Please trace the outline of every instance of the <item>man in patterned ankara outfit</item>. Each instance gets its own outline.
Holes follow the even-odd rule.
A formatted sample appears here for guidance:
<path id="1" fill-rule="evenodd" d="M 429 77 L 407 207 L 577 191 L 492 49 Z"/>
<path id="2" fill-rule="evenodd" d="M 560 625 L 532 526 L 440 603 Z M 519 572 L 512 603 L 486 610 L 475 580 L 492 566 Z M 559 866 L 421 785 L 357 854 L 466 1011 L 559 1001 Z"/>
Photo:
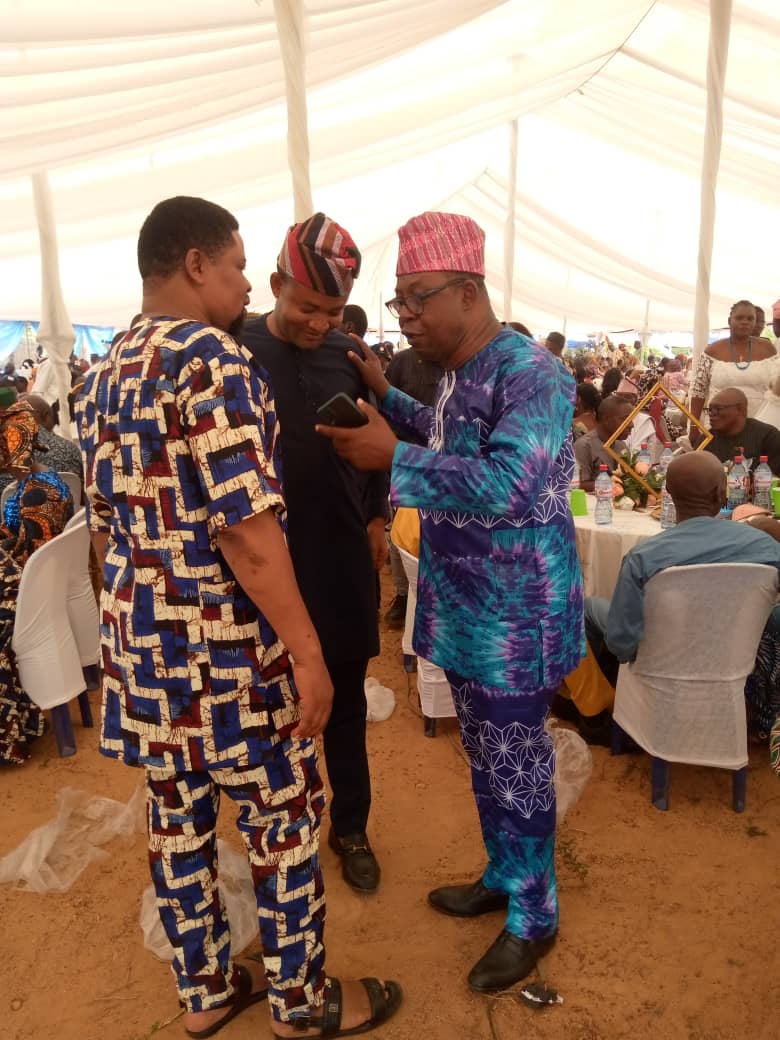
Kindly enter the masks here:
<path id="1" fill-rule="evenodd" d="M 421 541 L 414 647 L 418 654 L 444 668 L 451 683 L 463 741 L 471 762 L 473 786 L 489 863 L 480 880 L 470 885 L 449 886 L 430 892 L 429 903 L 442 912 L 465 917 L 508 908 L 505 930 L 468 975 L 472 988 L 483 993 L 504 988 L 527 976 L 558 929 L 558 911 L 554 865 L 555 809 L 552 742 L 543 726 L 557 685 L 584 654 L 581 574 L 566 494 L 575 464 L 570 430 L 575 390 L 573 378 L 549 352 L 495 319 L 484 283 L 484 233 L 470 218 L 452 214 L 425 213 L 401 227 L 396 292 L 388 305 L 416 353 L 446 369 L 432 409 L 423 406 L 389 385 L 373 357 L 353 358 L 393 426 L 414 432 L 426 447 L 398 441 L 383 418 L 367 404 L 368 425 L 352 431 L 319 430 L 333 439 L 339 453 L 360 468 L 391 467 L 391 503 L 420 509 Z"/>
<path id="2" fill-rule="evenodd" d="M 323 794 L 312 737 L 324 731 L 333 691 L 318 639 L 299 592 L 285 541 L 285 511 L 277 457 L 278 424 L 264 374 L 227 331 L 241 324 L 251 287 L 244 274 L 244 248 L 233 215 L 202 199 L 176 197 L 158 204 L 142 226 L 137 251 L 144 292 L 142 315 L 87 378 L 76 414 L 84 458 L 90 529 L 103 572 L 101 607 L 103 663 L 102 753 L 146 770 L 150 865 L 161 919 L 174 950 L 173 968 L 189 1036 L 206 1037 L 260 999 L 269 998 L 274 1035 L 319 1035 L 317 1009 L 334 1001 L 334 981 L 324 978 L 324 896 L 318 853 Z M 238 828 L 247 847 L 257 899 L 266 981 L 259 965 L 235 965 L 231 960 L 229 927 L 217 886 L 216 823 L 221 792 L 238 805 Z M 372 1015 L 366 987 L 349 981 L 343 985 L 345 1023 L 355 1025 Z"/>

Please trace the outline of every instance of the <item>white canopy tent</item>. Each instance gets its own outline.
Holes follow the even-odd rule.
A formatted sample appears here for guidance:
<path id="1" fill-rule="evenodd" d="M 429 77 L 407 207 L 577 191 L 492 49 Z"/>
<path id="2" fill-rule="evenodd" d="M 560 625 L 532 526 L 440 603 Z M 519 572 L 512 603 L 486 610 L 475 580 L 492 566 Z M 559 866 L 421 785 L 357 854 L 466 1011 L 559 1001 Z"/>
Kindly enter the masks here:
<path id="1" fill-rule="evenodd" d="M 488 232 L 488 283 L 499 313 L 504 311 L 505 271 L 512 258 L 511 317 L 540 332 L 566 324 L 571 336 L 609 328 L 692 329 L 696 286 L 710 9 L 708 0 L 463 0 L 306 0 L 306 86 L 313 203 L 347 226 L 365 253 L 364 270 L 352 296 L 378 322 L 380 298 L 392 294 L 396 227 L 425 208 L 449 208 L 471 214 Z M 134 257 L 137 228 L 154 203 L 172 194 L 199 194 L 226 205 L 240 217 L 258 310 L 269 302 L 268 279 L 285 227 L 293 220 L 284 73 L 272 0 L 138 0 L 123 6 L 88 0 L 0 0 L 2 107 L 0 111 L 0 317 L 34 319 L 41 315 L 41 266 L 32 177 L 46 171 L 57 227 L 63 295 L 71 320 L 123 326 L 138 309 L 140 288 Z M 733 0 L 712 266 L 711 325 L 723 326 L 730 302 L 746 296 L 767 307 L 780 294 L 778 186 L 780 182 L 780 13 L 776 0 Z M 505 256 L 506 221 L 515 199 L 514 257 Z M 517 182 L 510 187 L 510 151 L 516 119 Z"/>

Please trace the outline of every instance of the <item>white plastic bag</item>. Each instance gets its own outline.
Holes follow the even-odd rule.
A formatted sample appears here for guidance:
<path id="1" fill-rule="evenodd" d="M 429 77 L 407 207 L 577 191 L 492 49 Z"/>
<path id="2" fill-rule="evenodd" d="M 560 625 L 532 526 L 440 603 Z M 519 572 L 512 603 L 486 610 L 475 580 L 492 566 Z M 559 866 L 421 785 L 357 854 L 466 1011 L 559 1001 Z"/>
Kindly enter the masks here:
<path id="1" fill-rule="evenodd" d="M 26 839 L 0 861 L 0 882 L 19 882 L 20 886 L 39 893 L 68 891 L 76 879 L 91 862 L 108 857 L 100 847 L 120 835 L 130 840 L 136 832 L 144 829 L 145 796 L 143 787 L 139 787 L 126 804 L 71 788 L 63 788 L 58 795 L 58 811 L 56 817 L 30 833 Z"/>
<path id="2" fill-rule="evenodd" d="M 592 757 L 589 747 L 579 734 L 570 729 L 550 725 L 549 720 L 546 727 L 554 742 L 555 754 L 555 765 L 554 782 L 556 797 L 557 823 L 560 824 L 567 812 L 579 799 L 590 777 L 592 770 Z"/>
<path id="3" fill-rule="evenodd" d="M 217 843 L 219 885 L 230 926 L 231 952 L 237 954 L 244 950 L 253 940 L 258 933 L 257 904 L 247 855 L 237 850 L 220 838 Z M 160 960 L 169 962 L 173 959 L 174 951 L 164 931 L 157 908 L 153 886 L 149 885 L 143 892 L 141 903 L 139 923 L 144 935 L 144 946 Z"/>
<path id="4" fill-rule="evenodd" d="M 395 696 L 392 690 L 382 685 L 374 677 L 367 677 L 364 685 L 367 702 L 367 722 L 379 722 L 384 721 L 392 715 L 395 707 Z"/>

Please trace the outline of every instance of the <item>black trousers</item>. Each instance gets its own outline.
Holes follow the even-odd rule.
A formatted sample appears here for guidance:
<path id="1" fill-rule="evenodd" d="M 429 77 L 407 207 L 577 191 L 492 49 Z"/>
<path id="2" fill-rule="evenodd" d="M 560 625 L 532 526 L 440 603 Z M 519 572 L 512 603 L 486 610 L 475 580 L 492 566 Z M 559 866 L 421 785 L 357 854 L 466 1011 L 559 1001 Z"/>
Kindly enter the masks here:
<path id="1" fill-rule="evenodd" d="M 364 686 L 368 660 L 334 663 L 326 662 L 334 688 L 333 710 L 324 732 L 324 744 L 325 758 L 332 794 L 330 813 L 333 828 L 338 837 L 366 831 L 371 801 L 371 790 L 366 741 L 366 699 Z"/>

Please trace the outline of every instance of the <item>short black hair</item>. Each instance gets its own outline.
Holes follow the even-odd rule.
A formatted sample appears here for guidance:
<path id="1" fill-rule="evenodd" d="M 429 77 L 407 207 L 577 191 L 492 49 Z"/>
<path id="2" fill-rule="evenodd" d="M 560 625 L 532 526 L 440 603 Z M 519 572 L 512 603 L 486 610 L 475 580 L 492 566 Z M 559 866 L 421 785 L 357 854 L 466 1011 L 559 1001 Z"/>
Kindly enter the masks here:
<path id="1" fill-rule="evenodd" d="M 507 327 L 511 328 L 516 331 L 532 339 L 534 338 L 533 335 L 526 325 L 522 323 L 518 322 L 508 322 Z"/>
<path id="2" fill-rule="evenodd" d="M 632 411 L 634 406 L 631 401 L 620 395 L 614 393 L 603 398 L 597 409 L 597 420 L 603 421 L 623 410 Z"/>
<path id="3" fill-rule="evenodd" d="M 733 304 L 729 312 L 729 318 L 733 317 L 733 314 L 737 307 L 744 306 L 752 307 L 755 311 L 755 305 L 751 301 L 743 299 L 738 301 Z"/>
<path id="4" fill-rule="evenodd" d="M 614 367 L 607 370 L 603 377 L 601 391 L 603 397 L 606 397 L 615 392 L 621 381 L 622 377 L 621 371 L 618 367 Z"/>
<path id="5" fill-rule="evenodd" d="M 596 412 L 601 402 L 601 395 L 597 389 L 592 383 L 584 382 L 578 382 L 576 389 L 577 396 L 582 402 L 588 410 Z"/>
<path id="6" fill-rule="evenodd" d="M 546 338 L 548 342 L 557 348 L 562 351 L 566 345 L 566 340 L 563 334 L 559 332 L 550 332 Z"/>
<path id="7" fill-rule="evenodd" d="M 139 271 L 143 280 L 153 277 L 168 278 L 181 266 L 188 251 L 194 248 L 201 250 L 213 260 L 231 243 L 233 233 L 239 229 L 238 221 L 231 213 L 219 205 L 197 197 L 177 196 L 158 203 L 143 223 L 139 236 L 137 250 Z"/>
<path id="8" fill-rule="evenodd" d="M 368 327 L 368 320 L 365 312 L 359 305 L 353 304 L 349 304 L 344 306 L 342 324 L 350 323 L 353 327 L 355 333 L 359 338 L 364 338 Z"/>

